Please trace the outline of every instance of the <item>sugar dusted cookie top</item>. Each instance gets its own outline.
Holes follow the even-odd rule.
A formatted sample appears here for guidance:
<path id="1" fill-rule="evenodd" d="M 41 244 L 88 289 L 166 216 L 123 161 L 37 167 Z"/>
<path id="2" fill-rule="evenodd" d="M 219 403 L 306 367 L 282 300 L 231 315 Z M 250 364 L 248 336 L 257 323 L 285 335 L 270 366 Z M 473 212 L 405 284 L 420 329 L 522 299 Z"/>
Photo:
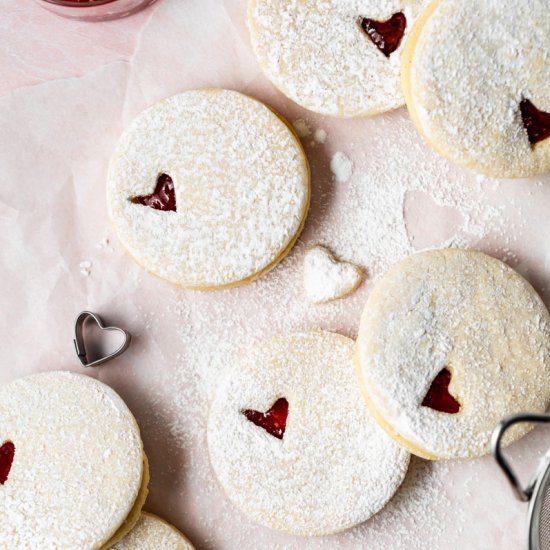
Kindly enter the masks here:
<path id="1" fill-rule="evenodd" d="M 138 427 L 131 413 L 120 397 L 109 387 L 89 377 L 67 372 L 52 372 L 22 378 L 0 388 L 0 447 L 9 442 L 15 447 L 7 478 L 0 486 L 0 539 L 4 548 L 20 548 L 99 549 L 109 542 L 135 509 L 144 476 L 144 455 Z"/>
<path id="2" fill-rule="evenodd" d="M 153 549 L 164 550 L 195 550 L 191 544 L 180 532 L 163 520 L 150 513 L 142 512 L 138 521 L 132 530 L 120 542 L 113 546 L 113 550 L 149 550 Z"/>
<path id="3" fill-rule="evenodd" d="M 425 1 L 412 0 L 249 0 L 248 21 L 255 53 L 262 68 L 270 80 L 290 98 L 307 109 L 323 114 L 348 117 L 372 115 L 399 107 L 404 104 L 400 81 L 400 57 L 407 34 Z"/>
<path id="4" fill-rule="evenodd" d="M 498 422 L 508 415 L 524 411 L 544 412 L 550 402 L 550 316 L 540 297 L 526 280 L 506 264 L 479 252 L 454 249 L 430 251 L 412 255 L 392 268 L 380 281 L 370 295 L 362 317 L 357 344 L 357 363 L 363 391 L 370 409 L 385 429 L 413 453 L 430 459 L 478 457 L 488 452 L 491 434 Z M 516 439 L 528 431 L 522 424 L 508 441 Z"/>
<path id="5" fill-rule="evenodd" d="M 267 106 L 242 94 L 226 90 L 197 90 L 183 93 L 161 101 L 138 116 L 122 136 L 110 165 L 107 190 L 109 211 L 119 238 L 134 258 L 149 271 L 174 283 L 197 289 L 228 287 L 254 279 L 275 265 L 291 248 L 304 223 L 309 204 L 309 167 L 300 143 L 288 126 Z"/>
<path id="6" fill-rule="evenodd" d="M 392 441 L 377 425 L 364 404 L 356 381 L 352 359 L 354 342 L 346 337 L 326 332 L 310 332 L 281 337 L 259 343 L 236 360 L 221 383 L 211 407 L 207 430 L 209 450 L 213 467 L 228 496 L 236 506 L 257 522 L 268 527 L 300 535 L 317 535 L 334 533 L 363 522 L 384 506 L 398 488 L 407 470 L 409 454 Z"/>
<path id="7" fill-rule="evenodd" d="M 461 165 L 494 177 L 526 177 L 550 170 L 550 10 L 547 0 L 533 0 L 527 3 L 514 0 L 445 0 L 435 1 L 420 18 L 412 31 L 403 55 L 403 86 L 411 116 L 426 139 L 440 154 Z"/>

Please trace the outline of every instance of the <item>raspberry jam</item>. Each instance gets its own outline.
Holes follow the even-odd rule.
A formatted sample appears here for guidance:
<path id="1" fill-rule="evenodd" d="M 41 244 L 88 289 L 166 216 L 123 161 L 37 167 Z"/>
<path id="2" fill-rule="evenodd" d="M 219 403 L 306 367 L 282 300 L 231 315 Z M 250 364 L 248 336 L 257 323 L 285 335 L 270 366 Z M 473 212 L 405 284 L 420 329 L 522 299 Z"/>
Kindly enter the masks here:
<path id="1" fill-rule="evenodd" d="M 253 410 L 246 410 L 242 411 L 248 420 L 267 431 L 271 435 L 279 439 L 282 439 L 285 431 L 288 412 L 288 401 L 284 398 L 279 398 L 268 411 L 264 413 Z"/>
<path id="2" fill-rule="evenodd" d="M 437 375 L 427 393 L 422 403 L 422 406 L 431 408 L 437 411 L 452 414 L 458 413 L 460 409 L 460 403 L 449 393 L 448 388 L 451 381 L 451 373 L 447 368 L 443 368 Z"/>
<path id="3" fill-rule="evenodd" d="M 377 21 L 373 19 L 365 18 L 361 19 L 361 27 L 370 39 L 387 58 L 399 47 L 403 38 L 407 24 L 406 18 L 402 11 L 394 14 L 391 18 L 386 21 Z"/>
<path id="4" fill-rule="evenodd" d="M 550 137 L 550 114 L 540 110 L 528 99 L 523 99 L 520 104 L 520 108 L 523 124 L 527 132 L 530 144 L 533 146 L 537 143 Z"/>
<path id="5" fill-rule="evenodd" d="M 4 485 L 7 480 L 13 462 L 15 451 L 15 445 L 10 441 L 6 441 L 0 448 L 0 485 Z"/>
<path id="6" fill-rule="evenodd" d="M 36 0 L 41 6 L 61 16 L 84 21 L 102 21 L 114 19 L 127 16 L 137 12 L 153 3 L 156 0 Z"/>
<path id="7" fill-rule="evenodd" d="M 174 185 L 171 177 L 166 174 L 160 174 L 158 178 L 155 190 L 152 194 L 133 198 L 130 202 L 141 204 L 157 210 L 166 211 L 176 211 L 176 201 Z"/>

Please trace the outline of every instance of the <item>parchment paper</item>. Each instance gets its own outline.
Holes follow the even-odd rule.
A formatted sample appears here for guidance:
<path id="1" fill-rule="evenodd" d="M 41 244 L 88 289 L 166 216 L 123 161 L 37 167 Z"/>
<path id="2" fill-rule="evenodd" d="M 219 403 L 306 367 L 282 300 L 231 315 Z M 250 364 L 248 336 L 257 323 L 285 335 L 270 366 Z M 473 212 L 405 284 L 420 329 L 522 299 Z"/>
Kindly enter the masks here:
<path id="1" fill-rule="evenodd" d="M 324 328 L 355 337 L 359 316 L 372 284 L 392 262 L 419 248 L 452 244 L 476 247 L 506 260 L 528 277 L 548 303 L 550 176 L 503 182 L 483 178 L 450 165 L 425 146 L 403 110 L 367 120 L 335 120 L 311 114 L 286 99 L 263 76 L 253 56 L 245 26 L 245 0 L 164 0 L 137 18 L 97 26 L 66 22 L 30 6 L 7 9 L 0 28 L 0 65 L 3 71 L 0 104 L 0 221 L 1 245 L 0 330 L 3 354 L 0 384 L 37 371 L 68 369 L 82 372 L 72 347 L 72 324 L 77 312 L 89 308 L 134 333 L 132 347 L 122 358 L 89 373 L 114 387 L 128 403 L 140 423 L 152 477 L 146 509 L 165 517 L 188 535 L 198 549 L 315 548 L 423 549 L 452 548 L 524 548 L 526 506 L 517 503 L 491 458 L 435 464 L 414 458 L 407 481 L 389 505 L 370 521 L 341 535 L 316 539 L 293 538 L 252 524 L 228 501 L 210 469 L 204 431 L 208 405 L 219 374 L 235 351 L 281 331 Z M 325 144 L 315 142 L 312 135 L 303 137 L 313 173 L 313 202 L 306 228 L 295 249 L 277 269 L 253 284 L 227 291 L 200 294 L 176 288 L 144 272 L 127 256 L 115 238 L 106 213 L 104 188 L 108 158 L 124 125 L 142 108 L 174 92 L 206 86 L 238 89 L 271 104 L 292 122 L 302 118 L 312 131 L 321 127 L 329 134 Z M 301 261 L 307 245 L 326 243 L 342 258 L 363 265 L 369 280 L 350 298 L 320 307 L 306 303 L 301 286 Z M 527 473 L 547 446 L 547 433 L 538 429 L 509 450 Z M 335 183 L 328 165 L 334 152 L 342 151 L 355 163 L 352 179 L 343 185 Z M 36 49 L 36 61 L 31 67 L 29 51 L 22 52 L 20 41 L 9 39 L 22 19 Z M 68 56 L 66 47 L 73 40 L 78 45 Z"/>

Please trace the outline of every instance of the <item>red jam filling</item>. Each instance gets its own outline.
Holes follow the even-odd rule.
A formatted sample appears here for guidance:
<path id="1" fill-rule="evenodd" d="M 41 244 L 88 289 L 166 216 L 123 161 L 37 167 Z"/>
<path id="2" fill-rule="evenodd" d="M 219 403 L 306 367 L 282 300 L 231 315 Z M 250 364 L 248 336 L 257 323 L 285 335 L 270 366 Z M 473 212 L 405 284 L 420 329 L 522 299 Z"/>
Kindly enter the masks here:
<path id="1" fill-rule="evenodd" d="M 537 143 L 550 137 L 550 114 L 540 110 L 528 99 L 523 99 L 520 104 L 520 108 L 523 124 L 527 132 L 530 144 L 533 146 Z"/>
<path id="2" fill-rule="evenodd" d="M 440 412 L 455 414 L 459 412 L 460 408 L 460 403 L 449 393 L 448 388 L 451 381 L 451 373 L 447 368 L 443 368 L 437 375 L 427 393 L 422 403 L 422 406 L 428 407 Z"/>
<path id="3" fill-rule="evenodd" d="M 288 401 L 284 398 L 279 398 L 266 413 L 253 410 L 246 410 L 242 411 L 248 420 L 267 431 L 271 435 L 279 439 L 282 439 L 285 431 L 288 412 Z"/>
<path id="4" fill-rule="evenodd" d="M 0 448 L 0 485 L 2 485 L 7 481 L 10 470 L 13 462 L 15 451 L 15 445 L 10 441 L 6 441 Z"/>
<path id="5" fill-rule="evenodd" d="M 365 18 L 361 19 L 361 28 L 384 55 L 389 58 L 392 53 L 398 48 L 403 38 L 407 24 L 406 18 L 402 11 L 394 14 L 391 18 L 386 21 L 377 21 L 373 19 Z"/>
<path id="6" fill-rule="evenodd" d="M 152 194 L 148 195 L 135 197 L 131 201 L 157 210 L 166 211 L 176 211 L 176 201 L 174 185 L 171 177 L 166 174 L 160 174 L 157 180 L 156 188 Z"/>

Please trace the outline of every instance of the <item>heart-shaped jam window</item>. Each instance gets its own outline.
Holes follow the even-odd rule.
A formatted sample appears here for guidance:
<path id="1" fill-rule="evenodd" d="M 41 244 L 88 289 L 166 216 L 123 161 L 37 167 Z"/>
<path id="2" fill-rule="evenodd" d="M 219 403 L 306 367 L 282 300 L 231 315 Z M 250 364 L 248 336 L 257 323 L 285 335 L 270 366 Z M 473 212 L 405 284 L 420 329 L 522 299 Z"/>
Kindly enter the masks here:
<path id="1" fill-rule="evenodd" d="M 527 132 L 529 141 L 532 146 L 539 142 L 544 140 L 550 137 L 550 113 L 539 110 L 529 99 L 523 99 L 520 104 L 520 108 L 523 124 Z"/>
<path id="2" fill-rule="evenodd" d="M 174 185 L 172 178 L 169 175 L 162 173 L 158 177 L 155 189 L 153 193 L 149 195 L 140 196 L 132 198 L 131 202 L 149 207 L 157 210 L 166 211 L 176 211 L 176 201 Z"/>
<path id="3" fill-rule="evenodd" d="M 361 27 L 370 39 L 387 58 L 399 47 L 403 38 L 407 24 L 406 17 L 401 11 L 392 15 L 391 18 L 385 21 L 379 21 L 368 18 L 361 18 Z"/>
<path id="4" fill-rule="evenodd" d="M 452 376 L 450 371 L 446 368 L 443 368 L 438 374 L 433 381 L 422 403 L 422 406 L 431 408 L 437 411 L 452 414 L 458 413 L 460 409 L 460 403 L 450 394 L 448 389 Z"/>
<path id="5" fill-rule="evenodd" d="M 265 412 L 265 413 L 249 409 L 242 411 L 246 418 L 251 422 L 267 431 L 269 434 L 279 439 L 282 439 L 286 428 L 286 424 L 288 413 L 288 401 L 284 398 L 279 398 L 272 406 L 269 410 Z"/>
<path id="6" fill-rule="evenodd" d="M 15 452 L 15 445 L 10 441 L 6 441 L 0 448 L 0 485 L 4 485 L 7 480 L 12 466 Z"/>

